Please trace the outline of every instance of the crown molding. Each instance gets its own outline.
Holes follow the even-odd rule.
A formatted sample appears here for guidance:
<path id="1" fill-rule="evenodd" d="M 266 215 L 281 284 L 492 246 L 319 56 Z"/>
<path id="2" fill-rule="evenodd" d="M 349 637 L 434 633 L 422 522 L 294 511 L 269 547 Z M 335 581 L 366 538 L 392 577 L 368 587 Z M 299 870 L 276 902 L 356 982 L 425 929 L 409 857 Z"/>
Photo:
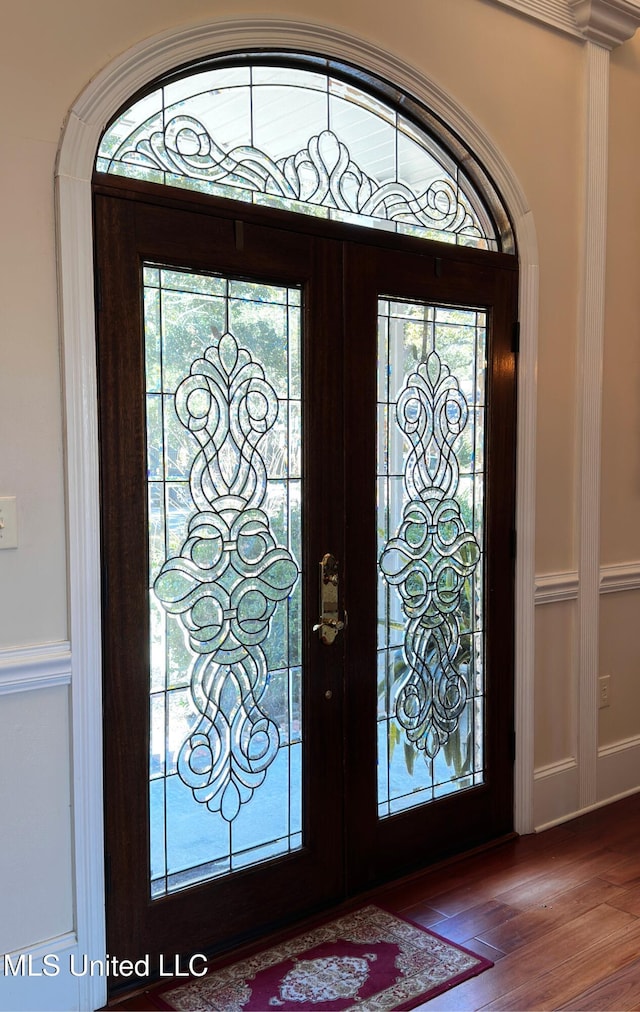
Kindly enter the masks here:
<path id="1" fill-rule="evenodd" d="M 493 0 L 493 3 L 510 8 L 530 18 L 578 39 L 586 39 L 611 50 L 631 38 L 640 24 L 640 0 Z"/>
<path id="2" fill-rule="evenodd" d="M 493 3 L 513 9 L 526 16 L 574 37 L 579 38 L 583 37 L 568 6 L 567 0 L 493 0 Z"/>
<path id="3" fill-rule="evenodd" d="M 568 0 L 568 4 L 575 19 L 576 24 L 585 38 L 607 49 L 612 50 L 632 37 L 640 24 L 640 3 L 636 0 Z"/>

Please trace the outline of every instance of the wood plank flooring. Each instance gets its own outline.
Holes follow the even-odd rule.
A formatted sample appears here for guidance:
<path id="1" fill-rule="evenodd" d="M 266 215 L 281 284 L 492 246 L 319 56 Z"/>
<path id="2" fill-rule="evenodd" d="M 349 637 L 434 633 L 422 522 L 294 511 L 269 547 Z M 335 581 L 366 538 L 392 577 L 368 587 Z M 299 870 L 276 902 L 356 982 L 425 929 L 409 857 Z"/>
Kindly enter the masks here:
<path id="1" fill-rule="evenodd" d="M 599 1012 L 640 1010 L 640 793 L 540 834 L 524 837 L 378 891 L 368 898 L 494 960 L 495 966 L 479 976 L 418 1007 L 424 1010 L 512 1010 L 562 1009 Z M 155 1009 L 152 989 L 110 1007 L 135 1010 Z"/>

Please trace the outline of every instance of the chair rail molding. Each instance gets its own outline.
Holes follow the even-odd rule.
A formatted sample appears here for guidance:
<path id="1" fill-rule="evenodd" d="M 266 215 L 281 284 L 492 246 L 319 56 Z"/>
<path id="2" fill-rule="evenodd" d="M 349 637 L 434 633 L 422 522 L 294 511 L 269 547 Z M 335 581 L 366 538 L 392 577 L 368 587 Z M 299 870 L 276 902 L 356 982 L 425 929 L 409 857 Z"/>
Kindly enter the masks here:
<path id="1" fill-rule="evenodd" d="M 21 648 L 0 650 L 0 695 L 47 688 L 71 684 L 71 660 L 70 645 L 67 641 L 59 643 L 47 643 Z"/>
<path id="2" fill-rule="evenodd" d="M 600 590 L 601 594 L 640 590 L 640 561 L 628 562 L 605 565 L 601 567 L 600 580 Z"/>
<path id="3" fill-rule="evenodd" d="M 579 574 L 574 570 L 540 574 L 536 574 L 535 597 L 536 606 L 577 600 L 579 592 Z M 599 590 L 600 595 L 640 590 L 640 560 L 600 565 Z"/>
<path id="4" fill-rule="evenodd" d="M 536 576 L 535 602 L 537 606 L 567 601 L 577 600 L 579 584 L 577 571 L 567 571 L 554 573 L 540 574 Z"/>

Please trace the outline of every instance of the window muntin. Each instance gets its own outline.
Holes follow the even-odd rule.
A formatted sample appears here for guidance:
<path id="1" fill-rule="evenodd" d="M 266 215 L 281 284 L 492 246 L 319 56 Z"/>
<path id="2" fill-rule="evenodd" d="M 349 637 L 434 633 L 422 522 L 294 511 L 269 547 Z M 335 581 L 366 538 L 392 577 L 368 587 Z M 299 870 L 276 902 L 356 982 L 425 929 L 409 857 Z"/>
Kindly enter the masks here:
<path id="1" fill-rule="evenodd" d="M 353 83 L 327 72 L 274 64 L 225 66 L 193 72 L 163 84 L 121 112 L 103 135 L 96 162 L 96 170 L 195 190 L 376 228 L 490 250 L 503 246 L 489 210 L 466 173 L 440 143 L 389 104 Z"/>

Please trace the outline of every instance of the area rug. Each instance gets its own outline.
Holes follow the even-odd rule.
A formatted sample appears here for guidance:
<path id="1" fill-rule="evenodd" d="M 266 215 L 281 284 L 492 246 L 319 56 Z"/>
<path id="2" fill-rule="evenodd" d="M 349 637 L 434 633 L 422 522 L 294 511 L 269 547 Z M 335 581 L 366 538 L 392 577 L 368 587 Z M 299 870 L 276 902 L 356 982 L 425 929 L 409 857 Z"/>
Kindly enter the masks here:
<path id="1" fill-rule="evenodd" d="M 375 906 L 370 905 L 331 921 L 252 956 L 196 979 L 166 989 L 153 995 L 160 1008 L 189 1012 L 333 1012 L 356 1009 L 360 1012 L 378 1012 L 410 1009 L 490 967 L 491 962 L 421 927 Z"/>

